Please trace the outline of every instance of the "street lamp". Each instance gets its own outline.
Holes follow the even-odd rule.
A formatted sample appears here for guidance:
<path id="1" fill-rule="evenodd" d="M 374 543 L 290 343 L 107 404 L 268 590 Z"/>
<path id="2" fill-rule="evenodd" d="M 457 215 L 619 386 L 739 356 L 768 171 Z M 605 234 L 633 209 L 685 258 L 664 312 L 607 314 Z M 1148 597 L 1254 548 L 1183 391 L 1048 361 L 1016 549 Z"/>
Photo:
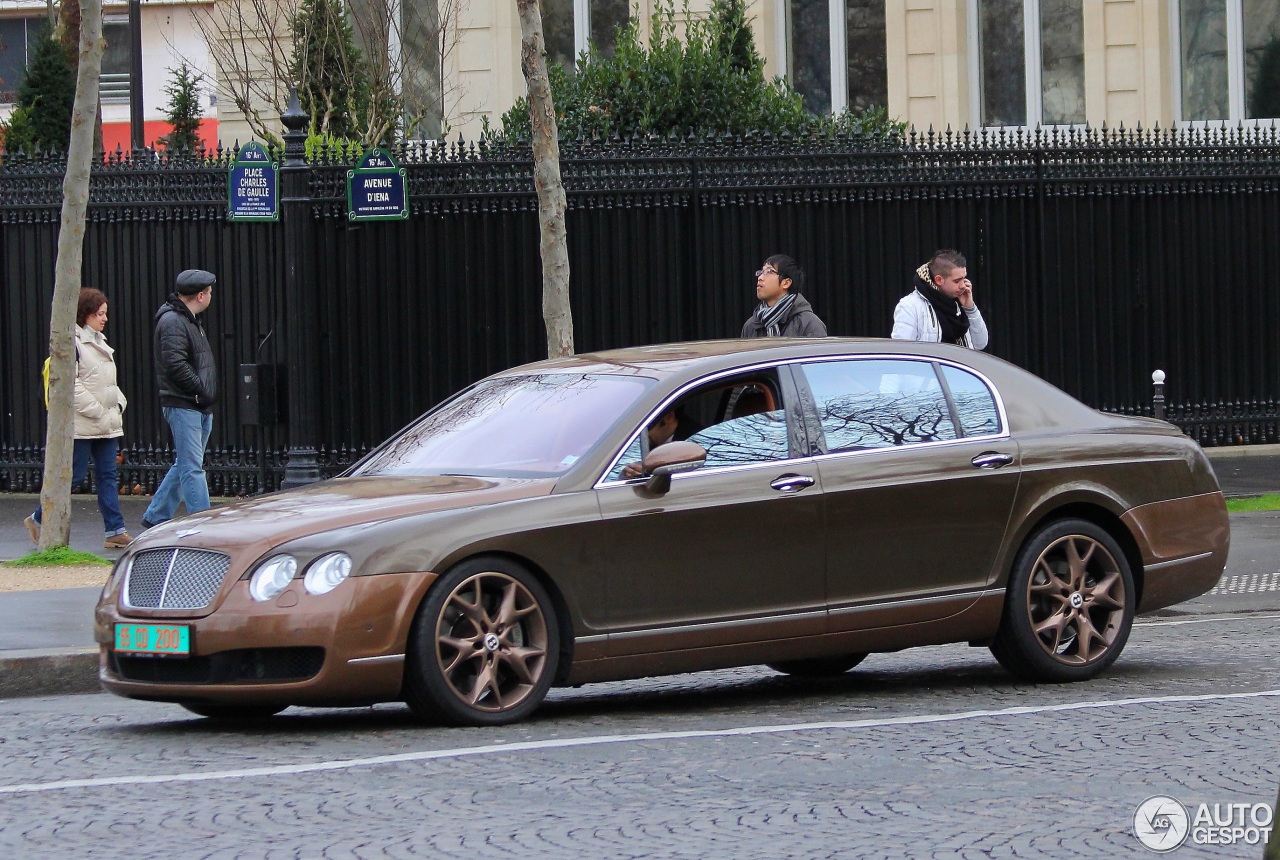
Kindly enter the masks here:
<path id="1" fill-rule="evenodd" d="M 140 0 L 129 0 L 130 64 L 129 84 L 130 88 L 130 115 L 131 147 L 136 153 L 145 147 L 142 84 L 142 44 L 140 10 Z"/>

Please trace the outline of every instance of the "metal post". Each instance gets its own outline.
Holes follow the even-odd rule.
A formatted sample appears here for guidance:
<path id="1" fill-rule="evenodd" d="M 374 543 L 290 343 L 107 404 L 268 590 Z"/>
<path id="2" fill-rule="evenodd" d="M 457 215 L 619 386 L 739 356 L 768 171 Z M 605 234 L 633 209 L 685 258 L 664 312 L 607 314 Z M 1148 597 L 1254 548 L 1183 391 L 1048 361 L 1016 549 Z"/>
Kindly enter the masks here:
<path id="1" fill-rule="evenodd" d="M 130 114 L 131 146 L 134 151 L 141 151 L 145 146 L 144 124 L 145 120 L 142 89 L 143 80 L 142 65 L 142 44 L 140 10 L 140 0 L 129 0 L 128 10 L 130 33 Z"/>
<path id="2" fill-rule="evenodd" d="M 295 88 L 281 120 L 286 129 L 284 159 L 281 168 L 281 217 L 284 233 L 283 249 L 285 256 L 284 315 L 281 322 L 285 342 L 288 458 L 280 489 L 303 486 L 320 480 L 316 446 L 317 376 L 318 358 L 316 349 L 318 317 L 309 278 L 312 249 L 308 240 L 311 232 L 311 204 L 308 185 L 310 170 L 305 160 L 306 129 L 310 117 L 301 109 Z"/>
<path id="3" fill-rule="evenodd" d="M 1164 384 L 1166 376 L 1164 371 L 1157 369 L 1152 374 L 1152 379 L 1154 392 L 1152 403 L 1152 416 L 1163 421 L 1165 417 L 1165 407 Z"/>

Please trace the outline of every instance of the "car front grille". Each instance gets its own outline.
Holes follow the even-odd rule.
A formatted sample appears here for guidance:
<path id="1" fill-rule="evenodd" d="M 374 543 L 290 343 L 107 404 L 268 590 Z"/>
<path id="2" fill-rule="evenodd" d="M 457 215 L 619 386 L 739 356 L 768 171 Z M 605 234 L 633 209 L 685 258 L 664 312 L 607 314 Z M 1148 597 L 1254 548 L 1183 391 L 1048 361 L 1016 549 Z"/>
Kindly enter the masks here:
<path id="1" fill-rule="evenodd" d="M 160 609 L 200 609 L 208 606 L 220 588 L 230 566 L 230 556 L 213 551 L 179 548 L 140 551 L 131 561 L 125 588 L 125 604 L 133 608 Z"/>
<path id="2" fill-rule="evenodd" d="M 183 659 L 178 658 L 126 656 L 111 652 L 112 671 L 123 680 L 147 683 L 192 684 L 212 684 L 290 682 L 306 680 L 318 674 L 324 663 L 324 649 L 319 647 L 293 647 L 285 648 L 242 649 Z"/>

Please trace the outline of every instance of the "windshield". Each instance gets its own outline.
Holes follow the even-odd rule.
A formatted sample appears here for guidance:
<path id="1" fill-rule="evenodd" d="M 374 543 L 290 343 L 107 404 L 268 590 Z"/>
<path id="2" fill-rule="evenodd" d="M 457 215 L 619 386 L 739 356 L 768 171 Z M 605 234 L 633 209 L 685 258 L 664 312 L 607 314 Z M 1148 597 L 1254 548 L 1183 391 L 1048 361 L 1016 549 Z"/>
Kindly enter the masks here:
<path id="1" fill-rule="evenodd" d="M 588 452 L 614 423 L 652 385 L 654 380 L 629 376 L 561 374 L 496 378 L 483 382 L 424 416 L 357 467 L 352 475 L 470 475 L 486 477 L 548 477 L 563 474 Z"/>

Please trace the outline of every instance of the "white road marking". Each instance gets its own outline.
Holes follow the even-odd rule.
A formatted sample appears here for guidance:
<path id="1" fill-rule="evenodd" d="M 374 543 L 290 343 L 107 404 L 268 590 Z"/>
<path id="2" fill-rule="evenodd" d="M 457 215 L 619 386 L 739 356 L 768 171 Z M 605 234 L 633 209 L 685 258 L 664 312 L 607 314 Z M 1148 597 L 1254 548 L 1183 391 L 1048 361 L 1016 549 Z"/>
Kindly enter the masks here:
<path id="1" fill-rule="evenodd" d="M 1274 620 L 1280 618 L 1280 615 L 1233 615 L 1229 616 L 1216 616 L 1207 618 L 1155 621 L 1135 621 L 1135 626 L 1144 628 L 1149 627 L 1172 626 L 1191 624 L 1214 623 L 1222 623 L 1232 621 Z"/>
<path id="2" fill-rule="evenodd" d="M 1001 709 L 875 719 L 755 726 L 721 729 L 660 732 L 640 734 L 591 736 L 505 744 L 500 742 L 486 746 L 433 750 L 363 758 L 232 770 L 154 775 L 131 775 L 0 786 L 0 794 L 47 792 L 79 788 L 96 788 L 130 785 L 239 779 L 324 772 L 353 768 L 498 754 L 606 745 L 707 738 L 737 737 L 811 731 L 835 731 L 956 722 L 968 720 L 1148 705 L 1212 702 L 1280 696 L 1280 689 L 1241 693 L 1149 697 L 1040 706 L 1024 706 Z"/>

